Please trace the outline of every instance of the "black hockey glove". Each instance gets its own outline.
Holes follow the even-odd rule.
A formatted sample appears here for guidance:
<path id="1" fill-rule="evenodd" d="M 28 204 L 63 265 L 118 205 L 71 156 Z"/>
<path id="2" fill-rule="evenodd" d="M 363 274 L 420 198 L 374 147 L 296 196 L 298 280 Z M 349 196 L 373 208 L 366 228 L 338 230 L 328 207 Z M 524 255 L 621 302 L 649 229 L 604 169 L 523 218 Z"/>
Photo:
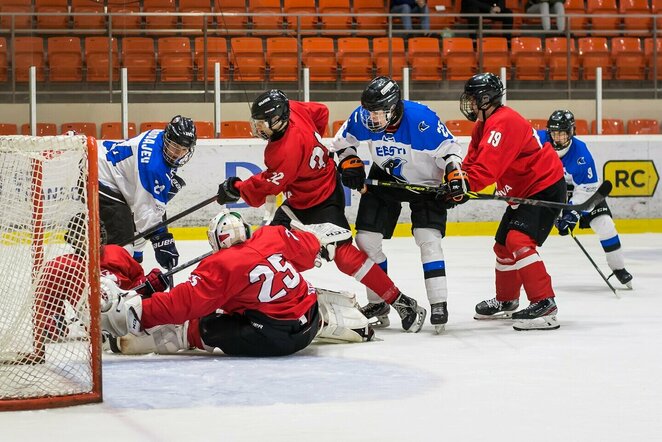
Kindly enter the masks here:
<path id="1" fill-rule="evenodd" d="M 366 176 L 365 167 L 361 159 L 355 155 L 350 155 L 341 161 L 339 165 L 341 172 L 341 178 L 342 184 L 351 189 L 362 190 L 365 184 Z"/>
<path id="2" fill-rule="evenodd" d="M 164 232 L 153 236 L 150 239 L 154 249 L 156 259 L 160 266 L 167 269 L 171 269 L 177 265 L 179 257 L 179 254 L 175 245 L 174 239 L 172 234 L 168 232 Z"/>
<path id="3" fill-rule="evenodd" d="M 219 185 L 218 193 L 217 198 L 217 203 L 221 205 L 237 202 L 241 198 L 240 193 L 234 185 L 238 182 L 242 180 L 237 177 L 231 177 Z"/>
<path id="4" fill-rule="evenodd" d="M 186 183 L 183 178 L 180 177 L 174 174 L 173 175 L 171 179 L 171 186 L 168 192 L 168 194 L 167 198 L 168 202 L 186 185 Z"/>
<path id="5" fill-rule="evenodd" d="M 556 219 L 555 224 L 561 236 L 565 236 L 569 234 L 575 227 L 580 218 L 580 214 L 573 210 L 563 210 L 563 211 L 560 217 Z"/>
<path id="6" fill-rule="evenodd" d="M 153 293 L 158 292 L 163 292 L 169 288 L 169 284 L 166 277 L 160 270 L 155 268 L 150 271 L 150 273 L 146 275 L 146 279 L 144 283 L 143 282 L 143 287 L 135 291 L 144 297 L 150 297 Z"/>

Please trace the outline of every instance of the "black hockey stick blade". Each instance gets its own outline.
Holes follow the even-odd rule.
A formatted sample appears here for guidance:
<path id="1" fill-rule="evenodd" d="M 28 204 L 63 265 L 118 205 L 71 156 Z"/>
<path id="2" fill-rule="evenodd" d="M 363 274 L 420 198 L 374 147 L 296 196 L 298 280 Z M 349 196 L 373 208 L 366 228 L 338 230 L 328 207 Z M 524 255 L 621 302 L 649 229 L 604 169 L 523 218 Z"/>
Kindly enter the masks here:
<path id="1" fill-rule="evenodd" d="M 186 262 L 179 265 L 163 273 L 163 275 L 169 282 L 171 288 L 173 287 L 172 278 L 173 275 L 197 263 L 206 258 L 214 253 L 212 250 L 206 253 Z M 136 291 L 145 287 L 147 283 L 143 283 L 130 290 Z M 143 296 L 143 298 L 147 298 L 151 296 L 151 295 L 147 296 Z"/>

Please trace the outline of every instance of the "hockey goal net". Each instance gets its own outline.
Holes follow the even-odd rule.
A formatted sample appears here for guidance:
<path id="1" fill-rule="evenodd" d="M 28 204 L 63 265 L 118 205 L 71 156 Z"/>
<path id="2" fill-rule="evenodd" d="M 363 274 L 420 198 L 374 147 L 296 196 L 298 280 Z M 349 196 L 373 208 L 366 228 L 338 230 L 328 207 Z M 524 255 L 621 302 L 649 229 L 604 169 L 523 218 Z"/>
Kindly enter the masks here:
<path id="1" fill-rule="evenodd" d="M 11 410 L 53 407 L 101 401 L 101 392 L 99 310 L 99 234 L 97 168 L 97 148 L 95 139 L 82 136 L 33 137 L 22 136 L 0 137 L 0 410 Z"/>

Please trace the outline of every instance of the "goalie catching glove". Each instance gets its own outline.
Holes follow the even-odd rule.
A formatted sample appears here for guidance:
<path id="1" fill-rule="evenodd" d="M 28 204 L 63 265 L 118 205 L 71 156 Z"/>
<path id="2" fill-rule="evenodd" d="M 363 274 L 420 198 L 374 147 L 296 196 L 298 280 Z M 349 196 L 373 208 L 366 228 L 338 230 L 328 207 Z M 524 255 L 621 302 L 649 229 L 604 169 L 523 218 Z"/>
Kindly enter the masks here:
<path id="1" fill-rule="evenodd" d="M 316 236 L 321 245 L 320 256 L 329 262 L 334 260 L 337 243 L 351 239 L 351 231 L 331 223 L 311 224 L 305 225 L 297 220 L 291 220 L 291 227 L 294 229 L 311 233 Z"/>
<path id="2" fill-rule="evenodd" d="M 125 291 L 118 287 L 117 284 L 110 279 L 105 277 L 101 277 L 101 329 L 116 337 L 124 336 L 130 333 L 137 336 L 142 334 L 140 321 L 142 314 L 142 300 L 139 294 L 133 290 L 129 291 Z"/>

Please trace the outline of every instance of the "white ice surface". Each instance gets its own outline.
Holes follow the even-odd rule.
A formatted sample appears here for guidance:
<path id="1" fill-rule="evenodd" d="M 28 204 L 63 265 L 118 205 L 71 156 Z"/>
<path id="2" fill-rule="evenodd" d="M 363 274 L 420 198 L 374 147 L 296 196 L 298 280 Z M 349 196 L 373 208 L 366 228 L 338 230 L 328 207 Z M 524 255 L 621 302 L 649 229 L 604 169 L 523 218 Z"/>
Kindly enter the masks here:
<path id="1" fill-rule="evenodd" d="M 552 236 L 540 251 L 553 278 L 562 326 L 557 331 L 515 332 L 509 322 L 472 320 L 475 303 L 493 296 L 493 261 L 491 237 L 454 237 L 443 240 L 449 283 L 449 323 L 444 334 L 435 336 L 429 322 L 418 335 L 401 333 L 396 313 L 391 313 L 391 328 L 377 332 L 379 342 L 345 345 L 314 345 L 291 357 L 267 359 L 237 358 L 222 356 L 104 356 L 104 404 L 53 410 L 0 413 L 0 441 L 244 441 L 371 441 L 662 441 L 662 234 L 621 235 L 628 270 L 634 275 L 634 291 L 622 291 L 618 300 L 569 237 Z M 391 276 L 404 292 L 428 307 L 417 248 L 411 238 L 398 238 L 385 242 Z M 333 264 L 305 274 L 318 287 L 355 290 L 362 305 L 366 299 L 361 285 L 339 273 Z M 583 235 L 579 238 L 606 273 L 608 269 L 596 235 Z M 177 242 L 183 261 L 208 251 L 204 242 Z"/>

